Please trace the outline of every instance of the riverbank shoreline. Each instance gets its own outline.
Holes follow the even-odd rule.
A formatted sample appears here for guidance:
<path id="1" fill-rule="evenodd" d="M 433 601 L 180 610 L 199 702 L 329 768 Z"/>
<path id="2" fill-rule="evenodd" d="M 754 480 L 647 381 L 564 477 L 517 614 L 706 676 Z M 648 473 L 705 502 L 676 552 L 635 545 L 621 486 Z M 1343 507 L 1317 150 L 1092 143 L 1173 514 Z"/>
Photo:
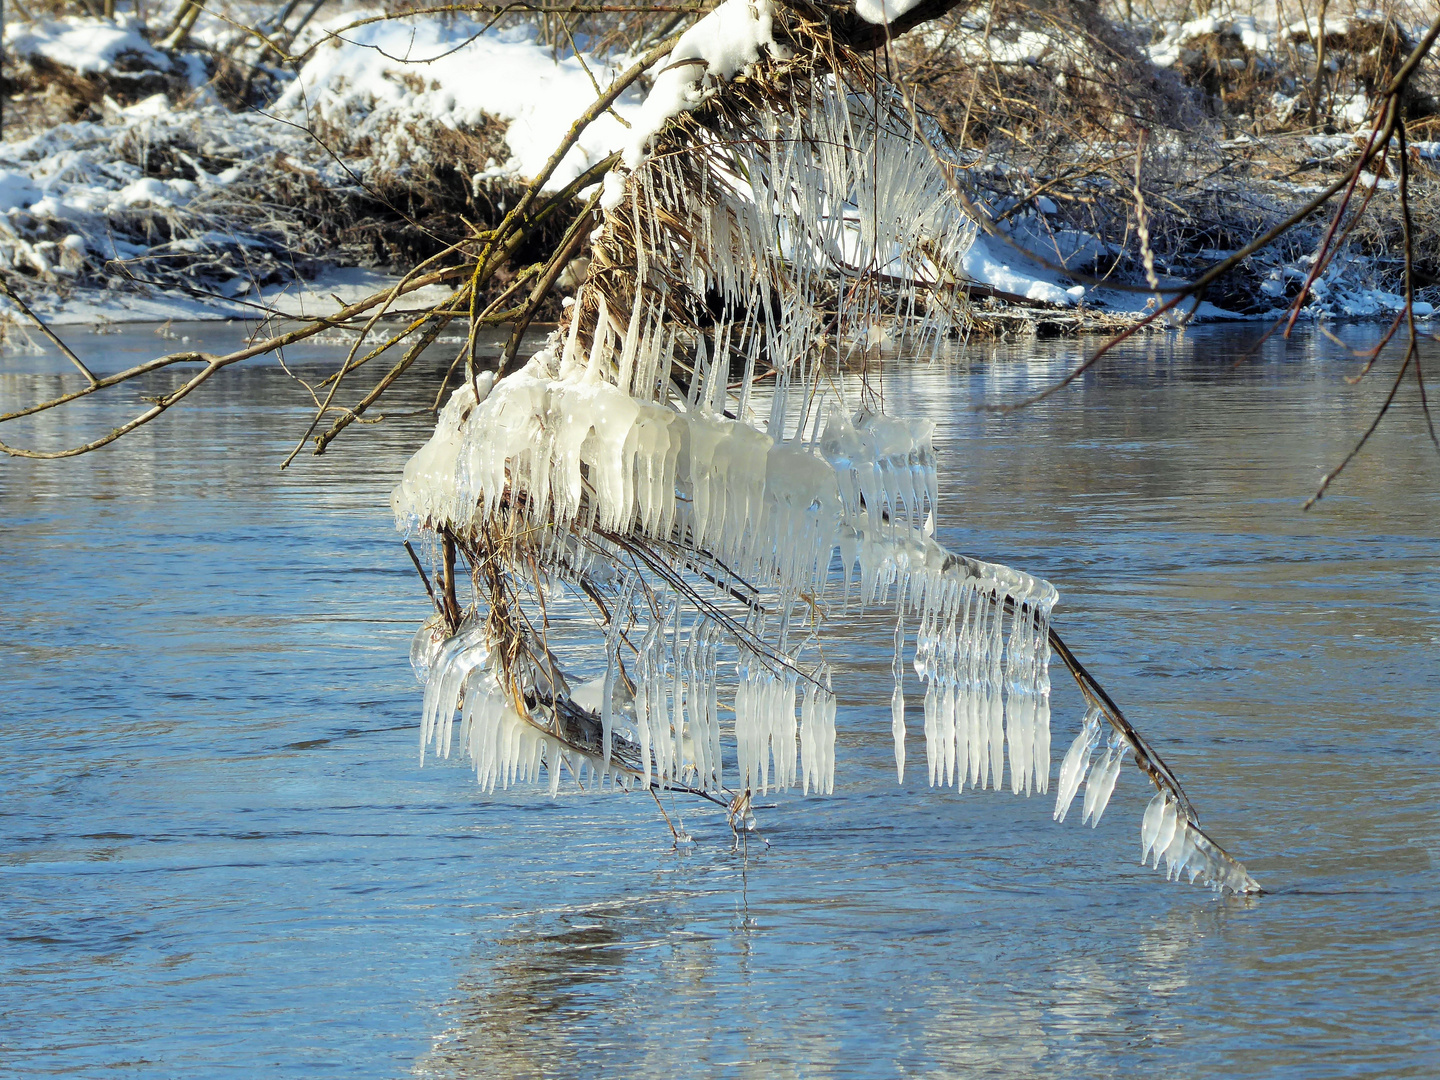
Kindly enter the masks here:
<path id="1" fill-rule="evenodd" d="M 261 317 L 331 311 L 360 298 L 360 281 L 382 289 L 448 244 L 500 223 L 582 103 L 631 58 L 624 50 L 593 53 L 572 41 L 569 56 L 533 26 L 488 30 L 463 19 L 387 19 L 352 30 L 360 11 L 343 9 L 294 34 L 289 67 L 262 52 L 241 89 L 227 63 L 249 55 L 222 20 L 202 19 L 179 44 L 165 44 L 137 18 L 73 16 L 13 24 L 5 30 L 8 130 L 0 148 L 0 275 L 39 317 L 58 324 Z M 1126 47 L 1172 99 L 1197 107 L 1188 131 L 1112 135 L 1099 152 L 1162 172 L 1189 157 L 1218 173 L 1200 187 L 1237 205 L 1228 248 L 1213 222 L 1175 219 L 1179 187 L 1150 194 L 1148 238 L 1134 239 L 1135 193 L 1092 178 L 1088 190 L 1068 175 L 1085 171 L 1079 147 L 1041 172 L 1020 147 L 995 139 L 963 173 L 978 209 L 997 224 L 977 237 L 962 267 L 977 334 L 1117 332 L 1147 318 L 1163 295 L 1236 251 L 1234 241 L 1318 189 L 1312 181 L 1344 169 L 1365 143 L 1366 115 L 1357 98 L 1329 116 L 1323 131 L 1271 130 L 1256 112 L 1248 135 L 1230 114 L 1204 115 L 1209 99 L 1180 85 L 1203 31 L 1229 42 L 1225 28 L 1187 25 L 1155 29 L 1160 44 Z M 1325 223 L 1319 212 L 1296 244 L 1248 258 L 1168 319 L 1178 323 L 1278 319 L 1306 289 L 1301 319 L 1390 320 L 1406 308 L 1405 289 L 1381 234 L 1358 236 L 1316 276 L 1307 249 Z M 642 86 L 624 92 L 566 157 L 546 188 L 552 194 L 602 161 L 643 107 Z M 553 251 L 590 189 L 582 186 L 515 254 L 521 266 Z M 1411 200 L 1428 214 L 1440 142 L 1409 143 Z M 961 22 L 915 37 L 912 53 L 947 48 L 958 69 L 988 62 L 952 36 Z M 1410 299 L 1417 318 L 1432 318 L 1440 291 L 1421 250 Z M 1394 161 L 1369 176 L 1365 204 L 1394 218 Z M 18 348 L 30 332 L 14 301 L 0 297 L 0 323 Z M 515 276 L 507 272 L 484 287 L 482 301 L 503 293 Z M 560 281 L 541 315 L 559 317 Z M 1088 197 L 1089 227 L 1075 214 Z M 1123 237 L 1105 224 L 1124 220 Z"/>

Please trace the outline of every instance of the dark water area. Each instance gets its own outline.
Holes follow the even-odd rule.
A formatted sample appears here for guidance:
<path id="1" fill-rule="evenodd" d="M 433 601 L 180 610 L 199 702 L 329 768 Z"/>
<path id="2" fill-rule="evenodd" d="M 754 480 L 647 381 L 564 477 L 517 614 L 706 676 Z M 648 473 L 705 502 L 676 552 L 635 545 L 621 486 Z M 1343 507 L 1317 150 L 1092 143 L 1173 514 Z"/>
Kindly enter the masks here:
<path id="1" fill-rule="evenodd" d="M 1408 389 L 1367 450 L 1308 514 L 1300 506 L 1364 430 L 1388 385 L 1345 382 L 1357 363 L 1318 334 L 1234 364 L 1253 329 L 1204 328 L 1130 343 L 1076 385 L 1021 413 L 981 414 L 974 406 L 1017 399 L 1057 379 L 1083 347 L 1067 340 L 969 348 L 943 364 L 892 363 L 883 376 L 887 408 L 938 422 L 945 544 L 1047 577 L 1061 590 L 1057 627 L 1184 780 L 1208 827 L 1271 892 L 1225 900 L 1138 866 L 1142 785 L 1127 769 L 1099 829 L 1051 822 L 1052 798 L 926 790 L 917 707 L 911 720 L 911 768 L 897 787 L 889 734 L 889 629 L 878 619 L 836 628 L 841 702 L 834 797 L 772 796 L 757 811 L 763 837 L 736 851 L 718 809 L 667 798 L 697 842 L 681 852 L 649 796 L 521 789 L 483 796 L 462 763 L 417 764 L 419 690 L 405 660 L 412 631 L 430 610 L 388 513 L 388 491 L 431 423 L 414 414 L 352 429 L 329 454 L 277 469 L 309 419 L 309 396 L 274 362 L 226 371 L 162 421 L 98 453 L 67 462 L 0 461 L 0 1076 L 678 1077 L 1103 1076 L 1434 1077 L 1440 1070 L 1440 465 Z M 0 429 L 5 442 L 49 448 L 94 438 L 144 404 L 124 387 L 112 397 Z M 80 384 L 48 354 L 0 358 L 3 409 Z M 96 369 L 117 370 L 168 346 L 147 327 L 74 340 Z M 1056 663 L 1053 770 L 1079 727 L 1079 698 Z M 317 346 L 286 354 L 291 371 L 308 378 L 334 370 L 344 350 Z M 434 371 L 400 382 L 392 413 L 423 406 Z M 192 347 L 232 348 L 241 327 L 191 326 Z M 179 375 L 158 374 L 145 394 L 173 387 Z"/>

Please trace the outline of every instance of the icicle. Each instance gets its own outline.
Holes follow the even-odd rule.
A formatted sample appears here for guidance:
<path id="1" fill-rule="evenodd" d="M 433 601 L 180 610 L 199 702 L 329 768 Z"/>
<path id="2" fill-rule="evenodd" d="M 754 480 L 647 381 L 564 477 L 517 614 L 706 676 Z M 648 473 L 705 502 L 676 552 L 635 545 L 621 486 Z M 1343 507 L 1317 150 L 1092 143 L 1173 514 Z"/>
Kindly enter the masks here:
<path id="1" fill-rule="evenodd" d="M 825 692 L 822 698 L 822 715 L 821 730 L 824 737 L 821 749 L 822 775 L 825 794 L 832 794 L 834 789 L 837 703 L 833 691 L 830 674 L 827 668 L 825 679 Z"/>
<path id="2" fill-rule="evenodd" d="M 684 673 L 681 669 L 680 638 L 681 627 L 680 600 L 676 599 L 674 616 L 671 620 L 670 656 L 670 678 L 666 681 L 670 692 L 670 728 L 665 736 L 665 756 L 668 764 L 664 777 L 672 784 L 679 779 L 684 760 L 683 754 L 685 733 L 684 692 L 683 681 Z"/>
<path id="3" fill-rule="evenodd" d="M 561 368 L 562 372 L 572 368 L 579 363 L 578 352 L 578 333 L 585 300 L 586 287 L 582 284 L 576 295 L 575 302 L 571 309 L 571 321 L 561 359 Z"/>
<path id="4" fill-rule="evenodd" d="M 1084 798 L 1082 822 L 1097 826 L 1101 815 L 1108 802 L 1125 755 L 1129 747 L 1124 743 L 1120 732 L 1112 732 L 1103 761 L 1090 770 Z"/>
<path id="5" fill-rule="evenodd" d="M 1090 816 L 1092 827 L 1097 827 L 1113 791 L 1126 755 L 1129 749 L 1123 742 L 1114 753 L 1113 760 L 1107 760 L 1107 769 L 1098 779 L 1098 788 L 1092 812 Z"/>
<path id="6" fill-rule="evenodd" d="M 802 793 L 808 795 L 813 787 L 819 792 L 821 785 L 818 778 L 818 742 L 822 737 L 817 730 L 819 719 L 817 713 L 817 686 L 812 682 L 807 682 L 803 692 L 801 704 L 800 747 Z"/>
<path id="7" fill-rule="evenodd" d="M 905 732 L 902 655 L 905 641 L 903 615 L 897 615 L 894 637 L 894 650 L 892 666 L 893 689 L 891 700 L 892 735 L 894 743 L 894 753 L 897 771 L 897 783 L 903 784 L 905 764 Z"/>
<path id="8" fill-rule="evenodd" d="M 1161 820 L 1168 795 L 1163 791 L 1159 791 L 1148 803 L 1142 819 L 1141 832 L 1142 858 L 1141 865 L 1146 864 L 1158 838 Z"/>
<path id="9" fill-rule="evenodd" d="M 934 684 L 927 682 L 923 701 L 924 731 L 926 746 L 926 757 L 929 787 L 935 787 L 937 780 L 937 756 L 939 757 L 940 767 L 943 772 L 943 753 L 939 746 L 939 708 L 936 701 L 937 693 Z"/>
<path id="10" fill-rule="evenodd" d="M 586 377 L 593 380 L 601 376 L 605 357 L 608 352 L 608 343 L 611 332 L 607 300 L 601 291 L 598 295 L 598 310 L 591 348 L 587 364 Z"/>
<path id="11" fill-rule="evenodd" d="M 947 787 L 960 785 L 965 765 L 963 754 L 963 739 L 956 721 L 956 688 L 953 681 L 946 681 L 941 688 L 940 736 L 944 754 L 943 784 Z"/>
<path id="12" fill-rule="evenodd" d="M 1004 593 L 997 592 L 991 601 L 994 609 L 990 622 L 992 636 L 987 654 L 989 662 L 989 670 L 986 684 L 988 717 L 988 743 L 990 755 L 990 788 L 997 791 L 1001 789 L 1004 758 L 1004 736 L 1002 690 L 1003 682 L 1002 667 L 1003 647 Z"/>
<path id="13" fill-rule="evenodd" d="M 1152 865 L 1158 868 L 1160 858 L 1167 849 L 1174 838 L 1177 828 L 1178 816 L 1176 803 L 1167 799 L 1163 806 L 1155 842 L 1152 849 L 1154 857 Z"/>
<path id="14" fill-rule="evenodd" d="M 622 351 L 616 381 L 617 386 L 627 391 L 627 395 L 632 384 L 635 362 L 642 343 L 641 320 L 644 306 L 641 285 L 643 278 L 643 269 L 640 277 L 637 281 L 635 295 L 632 303 L 630 319 L 622 344 Z M 643 251 L 643 245 L 636 250 Z"/>
<path id="15" fill-rule="evenodd" d="M 1197 850 L 1191 838 L 1191 833 L 1187 820 L 1182 817 L 1177 820 L 1176 834 L 1165 851 L 1167 880 L 1178 880 L 1180 874 L 1187 864 L 1197 856 Z"/>
<path id="16" fill-rule="evenodd" d="M 706 729 L 705 700 L 707 696 L 702 689 L 701 652 L 706 631 L 706 619 L 698 616 L 692 623 L 686 647 L 686 662 L 685 697 L 691 761 L 694 767 L 695 786 L 703 787 L 708 764 L 708 742 Z"/>
<path id="17" fill-rule="evenodd" d="M 619 663 L 619 648 L 622 626 L 621 613 L 629 614 L 630 602 L 639 579 L 631 577 L 625 584 L 618 603 L 611 615 L 606 644 L 606 665 L 602 693 L 601 708 L 602 730 L 602 759 L 607 768 L 611 762 L 614 719 L 614 700 Z"/>
<path id="18" fill-rule="evenodd" d="M 1054 820 L 1063 823 L 1080 784 L 1088 772 L 1093 754 L 1100 741 L 1102 713 L 1098 706 L 1093 705 L 1086 711 L 1081 730 L 1069 749 L 1061 765 L 1055 809 L 1053 815 Z"/>

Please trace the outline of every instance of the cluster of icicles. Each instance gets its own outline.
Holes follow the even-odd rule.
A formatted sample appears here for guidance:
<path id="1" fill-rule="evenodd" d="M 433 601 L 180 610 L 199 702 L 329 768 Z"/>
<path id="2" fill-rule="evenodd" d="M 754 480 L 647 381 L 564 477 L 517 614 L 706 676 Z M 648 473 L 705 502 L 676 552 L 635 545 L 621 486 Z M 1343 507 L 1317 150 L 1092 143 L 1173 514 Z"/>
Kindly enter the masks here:
<path id="1" fill-rule="evenodd" d="M 649 159 L 623 183 L 607 183 L 607 212 L 634 240 L 636 293 L 649 286 L 649 295 L 614 332 L 632 346 L 646 340 L 641 328 L 663 312 L 667 295 L 683 290 L 714 298 L 734 317 L 718 320 L 715 352 L 722 356 L 738 349 L 746 354 L 747 374 L 738 393 L 743 415 L 758 354 L 781 359 L 794 387 L 809 387 L 816 341 L 822 334 L 855 344 L 877 340 L 882 309 L 891 312 L 915 354 L 937 351 L 954 333 L 966 331 L 966 316 L 953 293 L 978 230 L 894 94 L 855 95 L 829 75 L 806 84 L 789 111 L 769 110 L 755 118 L 755 130 L 729 135 L 701 129 L 690 134 L 688 161 L 672 154 Z M 652 397 L 654 372 L 622 363 L 618 384 L 624 389 L 633 371 L 636 395 Z M 817 303 L 839 293 L 841 303 Z"/>
<path id="2" fill-rule="evenodd" d="M 481 626 L 472 623 L 442 643 L 435 642 L 428 624 L 417 635 L 411 658 L 417 674 L 426 677 L 420 738 L 422 764 L 426 748 L 433 744 L 441 756 L 449 757 L 457 705 L 460 700 L 459 745 L 475 766 L 479 785 L 489 792 L 498 784 L 507 789 L 512 783 L 539 780 L 542 765 L 548 766 L 551 795 L 558 793 L 562 763 L 569 765 L 577 780 L 585 763 L 577 757 L 564 762 L 564 743 L 522 719 L 500 686 L 499 671 Z"/>
<path id="3" fill-rule="evenodd" d="M 1158 868 L 1163 857 L 1168 880 L 1178 880 L 1183 872 L 1193 884 L 1198 878 L 1216 890 L 1243 893 L 1258 891 L 1258 887 L 1241 866 L 1217 850 L 1207 836 L 1196 827 L 1178 799 L 1169 791 L 1161 790 L 1150 800 L 1141 822 L 1141 862 Z M 1054 819 L 1062 824 L 1083 781 L 1085 785 L 1081 821 L 1098 827 L 1130 748 L 1116 731 L 1112 730 L 1103 757 L 1095 757 L 1107 723 L 1100 708 L 1093 706 L 1085 714 L 1081 730 L 1061 763 Z"/>
<path id="4" fill-rule="evenodd" d="M 619 405 L 612 386 L 597 379 L 544 378 L 549 351 L 491 389 L 478 404 L 469 386 L 451 395 L 432 440 L 413 457 L 392 497 L 397 519 L 404 528 L 442 523 L 461 536 L 492 526 L 552 538 L 538 545 L 539 564 L 558 567 L 571 550 L 558 539 L 572 532 L 666 540 L 725 569 L 737 579 L 766 584 L 785 613 L 827 600 L 864 607 L 893 604 L 897 626 L 892 721 L 898 774 L 903 778 L 905 728 L 902 683 L 907 617 L 914 623 L 914 669 L 923 682 L 926 749 L 931 784 L 1000 788 L 1007 747 L 1014 792 L 1047 791 L 1050 762 L 1048 617 L 1057 595 L 1050 584 L 1005 567 L 951 554 L 930 537 L 939 496 L 931 423 L 833 409 L 817 437 L 775 443 L 765 432 L 713 414 Z M 685 622 L 676 597 L 651 618 L 633 671 L 638 690 L 621 710 L 642 750 L 638 778 L 716 788 L 724 785 L 718 721 L 717 652 L 724 643 L 741 672 L 734 698 L 740 787 L 833 790 L 834 700 L 827 669 L 804 670 L 784 629 L 773 647 L 795 663 L 776 663 L 751 645 L 731 643 L 721 624 L 697 611 Z M 601 716 L 607 749 L 613 724 L 618 642 L 612 640 Z M 459 679 L 442 700 L 466 687 L 460 652 L 435 664 L 429 685 Z M 765 615 L 751 611 L 743 627 L 749 643 L 766 639 Z M 426 723 L 427 741 L 449 730 Z M 630 612 L 633 585 L 618 608 Z M 502 709 L 485 723 L 509 722 Z"/>
<path id="5" fill-rule="evenodd" d="M 725 634 L 719 622 L 698 612 L 687 620 L 680 598 L 672 598 L 649 627 L 638 650 L 633 696 L 616 676 L 619 660 L 612 640 L 601 690 L 603 754 L 599 769 L 611 768 L 610 743 L 617 723 L 624 724 L 639 752 L 640 764 L 632 778 L 643 786 L 679 784 L 717 792 L 726 788 L 719 690 Z M 733 740 L 739 787 L 763 791 L 800 785 L 806 794 L 833 791 L 835 731 L 835 700 L 827 667 L 820 665 L 803 677 L 798 670 L 776 670 L 776 665 L 744 650 L 733 694 Z M 618 710 L 613 703 L 617 689 L 622 699 Z M 797 695 L 802 703 L 797 724 Z"/>
<path id="6" fill-rule="evenodd" d="M 603 746 L 594 754 L 554 737 L 554 732 L 521 717 L 501 687 L 503 673 L 480 625 L 472 620 L 448 640 L 437 638 L 433 621 L 417 632 L 410 659 L 425 689 L 420 738 L 422 764 L 428 749 L 447 759 L 456 743 L 475 766 L 480 785 L 486 790 L 539 779 L 544 765 L 552 795 L 557 794 L 563 770 L 582 783 L 586 773 L 622 787 L 679 786 L 718 791 L 726 787 L 719 700 L 721 626 L 705 616 L 684 619 L 681 600 L 672 597 L 649 628 L 638 649 L 633 686 L 619 676 L 619 617 L 612 621 L 607 641 L 607 665 L 603 677 L 560 692 L 601 718 Z M 806 679 L 793 672 L 777 678 L 753 655 L 734 687 L 734 745 L 742 786 L 764 791 L 802 784 L 806 794 L 833 792 L 836 705 L 828 669 L 821 665 Z M 611 755 L 615 739 L 628 739 L 638 751 L 640 765 Z M 630 579 L 617 603 L 628 611 L 638 579 Z M 455 721 L 457 698 L 460 721 L 457 741 Z"/>
<path id="7" fill-rule="evenodd" d="M 889 607 L 895 622 L 891 720 L 898 778 L 905 770 L 904 646 L 924 687 L 924 732 L 930 785 L 1000 789 L 1007 759 L 1014 793 L 1050 789 L 1049 616 L 1058 595 L 1049 583 L 1006 567 L 951 554 L 932 539 L 939 500 L 932 422 L 893 418 L 849 400 L 825 343 L 874 339 L 880 316 L 878 289 L 855 287 L 861 273 L 899 285 L 898 324 L 937 342 L 957 327 L 952 309 L 929 298 L 959 263 L 975 234 L 940 173 L 909 135 L 822 78 L 790 112 L 763 115 L 752 138 L 696 145 L 710 159 L 698 189 L 669 155 L 645 160 L 612 192 L 592 265 L 624 265 L 634 276 L 632 304 L 617 316 L 593 280 L 579 287 L 568 327 L 520 369 L 495 382 L 486 374 L 455 390 L 391 497 L 399 528 L 498 538 L 514 592 L 543 603 L 541 576 L 600 587 L 610 610 L 604 676 L 571 688 L 557 670 L 505 665 L 477 621 L 443 642 L 423 627 L 412 655 L 426 689 L 420 744 L 448 757 L 455 735 L 486 789 L 547 777 L 555 793 L 563 771 L 618 786 L 830 793 L 834 788 L 836 703 L 829 666 L 816 658 L 815 612 Z M 1061 771 L 1059 817 L 1088 773 L 1086 819 L 1098 820 L 1118 775 L 1123 746 L 1090 768 L 1098 733 L 1090 719 Z M 1203 873 L 1203 847 L 1165 798 L 1147 852 Z M 672 291 L 719 299 L 723 313 L 706 335 L 674 324 L 665 299 Z M 599 721 L 599 737 L 580 746 L 564 726 L 578 713 Z M 762 357 L 775 373 L 764 399 L 753 391 Z M 611 239 L 620 227 L 637 241 L 621 263 Z M 645 570 L 625 554 L 639 544 L 654 562 Z M 582 343 L 579 327 L 593 313 L 595 331 Z M 721 712 L 733 714 L 727 750 Z M 745 374 L 730 386 L 737 356 Z"/>

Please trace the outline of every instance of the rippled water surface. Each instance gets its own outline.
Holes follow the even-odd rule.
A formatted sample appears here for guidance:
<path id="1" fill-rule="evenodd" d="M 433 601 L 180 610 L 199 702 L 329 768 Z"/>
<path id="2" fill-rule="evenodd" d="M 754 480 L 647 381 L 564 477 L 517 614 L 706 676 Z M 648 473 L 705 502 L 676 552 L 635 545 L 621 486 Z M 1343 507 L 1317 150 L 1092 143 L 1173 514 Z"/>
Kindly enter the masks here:
<path id="1" fill-rule="evenodd" d="M 1056 625 L 1184 779 L 1212 832 L 1273 892 L 1223 901 L 1137 866 L 1141 784 L 1128 769 L 1098 830 L 1051 823 L 1049 799 L 925 790 L 917 716 L 905 787 L 896 787 L 888 729 L 888 629 L 874 622 L 836 633 L 845 660 L 835 797 L 780 796 L 759 811 L 765 846 L 734 852 L 722 816 L 669 799 L 699 843 L 680 854 L 650 797 L 517 791 L 484 798 L 458 762 L 416 767 L 419 696 L 405 653 L 428 604 L 388 518 L 388 490 L 429 421 L 404 415 L 353 432 L 330 455 L 275 469 L 308 420 L 305 394 L 273 363 L 231 370 L 160 423 L 96 455 L 61 463 L 0 461 L 0 733 L 0 1074 L 32 1076 L 755 1076 L 1440 1076 L 1440 583 L 1440 466 L 1409 400 L 1315 511 L 1299 505 L 1364 427 L 1384 387 L 1345 384 L 1354 364 L 1321 338 L 1230 368 L 1249 331 L 1206 330 L 1134 344 L 1072 388 L 1018 415 L 980 415 L 971 408 L 1040 388 L 1076 357 L 1074 341 L 971 350 L 950 364 L 887 371 L 886 406 L 938 421 L 946 544 L 1048 576 L 1062 591 Z M 104 433 L 141 403 L 129 390 L 0 436 L 51 447 Z M 4 408 L 77 384 L 52 357 L 0 360 Z M 96 365 L 113 371 L 164 345 L 147 328 L 75 339 Z M 1079 724 L 1078 694 L 1057 690 L 1055 767 Z M 299 375 L 331 371 L 343 354 L 322 347 L 286 356 Z M 239 328 L 189 327 L 195 345 L 226 346 Z M 424 404 L 417 386 L 394 409 Z"/>

